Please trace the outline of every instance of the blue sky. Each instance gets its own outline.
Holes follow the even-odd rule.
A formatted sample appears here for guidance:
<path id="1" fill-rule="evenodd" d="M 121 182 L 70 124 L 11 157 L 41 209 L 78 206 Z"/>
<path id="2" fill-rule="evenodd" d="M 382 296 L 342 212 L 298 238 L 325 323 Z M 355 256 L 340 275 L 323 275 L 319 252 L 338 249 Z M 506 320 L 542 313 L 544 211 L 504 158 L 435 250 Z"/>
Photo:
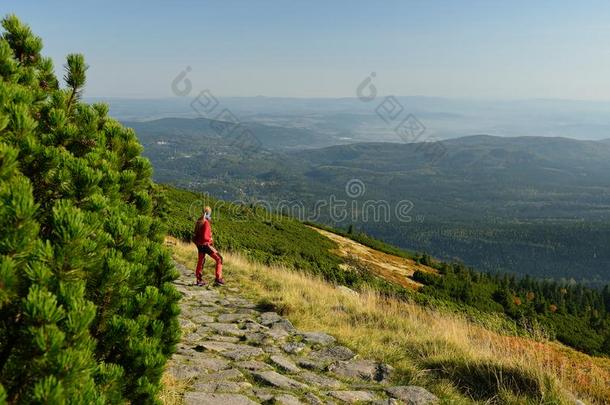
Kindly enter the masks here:
<path id="1" fill-rule="evenodd" d="M 610 100 L 610 2 L 604 1 L 378 1 L 291 1 L 287 0 L 201 1 L 28 1 L 4 0 L 0 6 L 2 14 L 15 13 L 44 39 L 44 53 L 54 58 L 58 73 L 67 53 L 82 52 L 90 66 L 86 96 L 153 98 L 172 96 L 170 83 L 188 65 L 192 69 L 188 77 L 196 88 L 207 88 L 222 96 L 354 97 L 357 84 L 372 71 L 376 73 L 376 86 L 384 94 L 508 99 L 523 98 L 549 98 Z"/>

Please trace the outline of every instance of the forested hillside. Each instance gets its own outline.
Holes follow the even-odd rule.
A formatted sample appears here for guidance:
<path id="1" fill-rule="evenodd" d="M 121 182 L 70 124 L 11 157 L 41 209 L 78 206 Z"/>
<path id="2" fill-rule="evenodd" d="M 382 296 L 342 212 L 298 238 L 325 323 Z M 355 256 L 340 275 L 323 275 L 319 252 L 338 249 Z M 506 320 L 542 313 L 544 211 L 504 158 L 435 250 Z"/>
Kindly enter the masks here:
<path id="1" fill-rule="evenodd" d="M 417 271 L 412 278 L 425 286 L 417 292 L 375 276 L 361 261 L 347 261 L 335 252 L 336 244 L 294 218 L 271 212 L 260 206 L 228 203 L 208 196 L 164 186 L 162 190 L 163 199 L 167 201 L 167 222 L 171 234 L 185 240 L 190 239 L 194 222 L 202 205 L 211 205 L 214 210 L 215 239 L 219 248 L 245 253 L 251 258 L 266 264 L 278 264 L 319 275 L 331 282 L 345 285 L 357 289 L 367 285 L 386 295 L 467 314 L 484 323 L 485 314 L 501 315 L 505 319 L 498 327 L 505 332 L 523 334 L 542 334 L 588 353 L 610 355 L 610 287 L 606 286 L 602 291 L 578 285 L 539 280 L 529 277 L 519 279 L 508 275 L 492 275 L 476 271 L 461 264 L 440 262 L 425 254 L 417 254 L 401 250 L 358 232 L 334 231 L 363 244 L 388 253 L 408 258 L 415 258 L 418 262 L 437 268 L 439 275 Z"/>
<path id="2" fill-rule="evenodd" d="M 230 201 L 264 201 L 268 207 L 297 207 L 293 215 L 338 227 L 346 227 L 353 223 L 355 228 L 409 250 L 424 251 L 447 260 L 458 260 L 484 271 L 579 281 L 600 288 L 610 281 L 610 181 L 610 144 L 602 141 L 579 141 L 562 138 L 505 138 L 486 136 L 467 137 L 443 142 L 446 153 L 439 159 L 432 159 L 419 144 L 363 143 L 304 150 L 271 150 L 281 131 L 275 130 L 273 138 L 264 137 L 259 148 L 241 147 L 230 137 L 225 139 L 211 131 L 209 120 L 171 120 L 176 129 L 168 128 L 166 120 L 137 124 L 138 135 L 155 168 L 155 176 L 158 181 L 205 193 Z M 352 203 L 361 208 L 366 201 L 384 201 L 394 208 L 403 199 L 413 203 L 406 220 L 365 221 L 358 210 L 351 212 Z M 314 210 L 315 203 L 329 201 L 331 196 L 348 202 L 348 219 L 332 218 L 328 209 Z M 364 185 L 363 193 L 356 198 L 347 197 L 345 190 L 347 183 L 355 178 Z M 296 132 L 287 128 L 284 133 L 289 141 Z"/>

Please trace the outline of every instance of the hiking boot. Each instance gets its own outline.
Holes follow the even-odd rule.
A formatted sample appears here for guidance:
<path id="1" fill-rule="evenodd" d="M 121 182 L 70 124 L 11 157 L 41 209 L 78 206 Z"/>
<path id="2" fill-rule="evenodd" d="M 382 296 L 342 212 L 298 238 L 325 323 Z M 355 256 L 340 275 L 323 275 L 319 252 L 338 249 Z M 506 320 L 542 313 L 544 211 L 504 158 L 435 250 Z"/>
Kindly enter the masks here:
<path id="1" fill-rule="evenodd" d="M 219 278 L 221 279 L 216 279 L 215 281 L 215 285 L 220 286 L 221 286 L 225 285 L 225 281 L 224 278 Z"/>
<path id="2" fill-rule="evenodd" d="M 202 287 L 206 285 L 206 282 L 202 280 L 198 281 L 194 284 L 195 286 Z"/>

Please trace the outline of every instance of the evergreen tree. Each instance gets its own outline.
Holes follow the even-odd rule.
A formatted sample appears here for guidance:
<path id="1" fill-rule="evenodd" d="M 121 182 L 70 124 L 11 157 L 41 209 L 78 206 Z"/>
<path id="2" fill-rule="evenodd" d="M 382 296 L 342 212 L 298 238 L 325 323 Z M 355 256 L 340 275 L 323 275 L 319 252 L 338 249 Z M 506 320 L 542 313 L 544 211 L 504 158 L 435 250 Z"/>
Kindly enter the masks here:
<path id="1" fill-rule="evenodd" d="M 170 283 L 177 277 L 168 253 L 162 246 L 164 232 L 153 211 L 157 211 L 149 162 L 140 156 L 141 148 L 133 132 L 107 116 L 108 108 L 102 104 L 88 105 L 80 101 L 86 78 L 87 67 L 82 55 L 68 55 L 65 67 L 65 88 L 61 88 L 49 59 L 41 56 L 42 41 L 13 15 L 2 19 L 3 32 L 0 41 L 0 402 L 23 403 L 97 403 L 114 402 L 154 403 L 165 362 L 174 349 L 180 332 L 177 321 L 179 295 Z"/>

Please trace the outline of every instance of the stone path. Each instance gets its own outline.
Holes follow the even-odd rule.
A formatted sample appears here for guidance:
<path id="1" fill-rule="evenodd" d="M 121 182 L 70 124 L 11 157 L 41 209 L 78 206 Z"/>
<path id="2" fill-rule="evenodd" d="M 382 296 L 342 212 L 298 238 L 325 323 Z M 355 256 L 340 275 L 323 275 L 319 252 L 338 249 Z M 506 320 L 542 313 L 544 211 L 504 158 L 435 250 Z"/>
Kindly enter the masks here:
<path id="1" fill-rule="evenodd" d="M 238 286 L 212 287 L 192 287 L 193 271 L 176 262 L 181 275 L 175 285 L 183 295 L 180 320 L 183 336 L 176 352 L 169 363 L 169 370 L 177 379 L 189 381 L 189 388 L 184 397 L 185 404 L 204 404 L 243 405 L 260 403 L 281 404 L 323 404 L 346 403 L 404 404 L 435 404 L 439 400 L 424 388 L 413 386 L 395 386 L 391 384 L 393 371 L 392 366 L 371 360 L 362 359 L 350 349 L 337 343 L 335 338 L 323 332 L 303 332 L 296 329 L 290 321 L 273 312 L 259 311 L 254 303 L 240 296 Z"/>

